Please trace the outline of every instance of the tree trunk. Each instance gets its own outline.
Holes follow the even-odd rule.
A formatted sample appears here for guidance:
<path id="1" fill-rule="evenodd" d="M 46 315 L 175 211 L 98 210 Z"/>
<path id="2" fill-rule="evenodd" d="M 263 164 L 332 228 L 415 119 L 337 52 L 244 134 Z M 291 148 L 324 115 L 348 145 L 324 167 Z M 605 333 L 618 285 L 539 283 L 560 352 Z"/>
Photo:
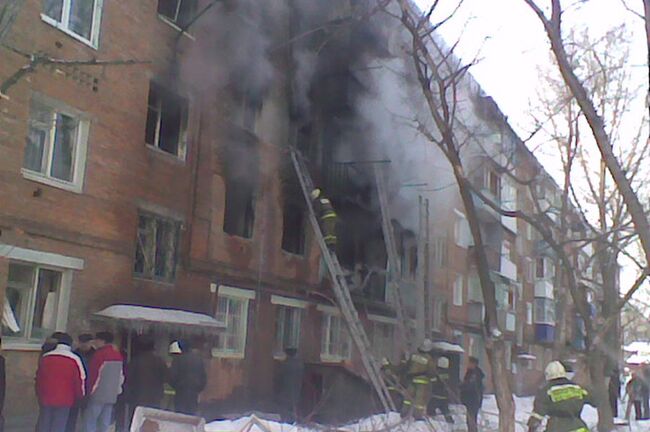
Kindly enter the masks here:
<path id="1" fill-rule="evenodd" d="M 607 361 L 605 355 L 598 350 L 593 350 L 588 353 L 588 362 L 591 381 L 591 391 L 592 397 L 598 408 L 598 432 L 610 432 L 615 430 L 611 408 L 609 406 L 608 390 L 605 371 Z"/>
<path id="2" fill-rule="evenodd" d="M 510 385 L 509 372 L 506 366 L 507 359 L 505 357 L 505 345 L 504 340 L 500 339 L 495 341 L 489 341 L 486 345 L 486 350 L 491 369 L 495 395 L 499 413 L 499 432 L 515 432 L 515 406 Z"/>

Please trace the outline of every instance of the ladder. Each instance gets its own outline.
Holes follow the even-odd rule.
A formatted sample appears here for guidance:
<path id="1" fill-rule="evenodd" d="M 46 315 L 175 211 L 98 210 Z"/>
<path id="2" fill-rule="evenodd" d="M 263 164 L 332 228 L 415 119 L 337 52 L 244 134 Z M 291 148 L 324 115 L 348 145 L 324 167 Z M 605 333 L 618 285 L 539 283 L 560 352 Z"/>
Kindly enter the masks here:
<path id="1" fill-rule="evenodd" d="M 336 254 L 331 253 L 324 240 L 322 231 L 314 209 L 310 195 L 314 187 L 309 171 L 300 154 L 295 148 L 291 148 L 291 157 L 307 206 L 310 221 L 322 254 L 330 274 L 336 300 L 350 332 L 352 338 L 358 350 L 370 382 L 386 412 L 395 411 L 395 407 L 385 382 L 379 365 L 372 353 L 372 347 L 352 300 L 346 280 Z"/>
<path id="2" fill-rule="evenodd" d="M 401 292 L 401 267 L 398 255 L 388 200 L 386 182 L 382 164 L 375 164 L 374 168 L 377 190 L 382 218 L 382 228 L 389 265 L 389 288 L 396 310 L 400 335 L 405 344 L 407 351 L 411 349 L 407 322 Z"/>

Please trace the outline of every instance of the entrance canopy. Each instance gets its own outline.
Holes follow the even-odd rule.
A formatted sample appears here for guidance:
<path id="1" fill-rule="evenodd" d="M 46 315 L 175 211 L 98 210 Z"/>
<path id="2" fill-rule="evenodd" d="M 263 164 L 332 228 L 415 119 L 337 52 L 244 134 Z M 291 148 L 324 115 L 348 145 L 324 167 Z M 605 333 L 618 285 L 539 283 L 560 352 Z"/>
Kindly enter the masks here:
<path id="1" fill-rule="evenodd" d="M 127 329 L 139 332 L 147 330 L 156 330 L 179 331 L 185 333 L 201 333 L 203 334 L 224 329 L 226 324 L 208 315 L 204 314 L 180 310 L 145 306 L 129 305 L 118 304 L 110 306 L 103 310 L 94 314 L 96 318 L 104 321 L 111 322 Z"/>

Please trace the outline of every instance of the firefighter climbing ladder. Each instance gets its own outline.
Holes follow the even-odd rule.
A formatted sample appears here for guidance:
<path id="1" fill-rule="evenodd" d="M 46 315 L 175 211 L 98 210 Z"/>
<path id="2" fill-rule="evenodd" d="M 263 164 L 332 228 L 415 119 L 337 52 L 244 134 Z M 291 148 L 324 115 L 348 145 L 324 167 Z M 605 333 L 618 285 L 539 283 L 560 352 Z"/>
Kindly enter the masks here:
<path id="1" fill-rule="evenodd" d="M 337 302 L 346 322 L 353 340 L 359 352 L 368 377 L 385 411 L 394 411 L 395 407 L 381 372 L 379 364 L 372 354 L 371 345 L 351 298 L 349 288 L 336 254 L 332 254 L 325 243 L 321 229 L 311 201 L 310 195 L 314 187 L 312 180 L 307 167 L 297 150 L 291 149 L 292 162 L 301 186 L 309 214 L 309 218 L 316 236 L 323 257 L 328 268 Z"/>
<path id="2" fill-rule="evenodd" d="M 406 321 L 401 293 L 401 288 L 400 277 L 401 273 L 396 244 L 388 200 L 385 177 L 383 172 L 384 164 L 374 164 L 374 171 L 376 179 L 377 191 L 382 217 L 382 227 L 385 244 L 389 262 L 389 287 L 397 314 L 398 322 L 398 326 L 402 339 L 406 344 L 407 353 L 411 349 L 408 331 L 408 326 Z"/>

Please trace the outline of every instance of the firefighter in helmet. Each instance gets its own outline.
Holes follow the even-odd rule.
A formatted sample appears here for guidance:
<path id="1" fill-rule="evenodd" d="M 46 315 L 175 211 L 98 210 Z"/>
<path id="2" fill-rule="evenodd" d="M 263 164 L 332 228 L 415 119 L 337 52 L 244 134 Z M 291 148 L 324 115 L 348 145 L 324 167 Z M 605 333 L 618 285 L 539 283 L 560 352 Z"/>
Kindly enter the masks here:
<path id="1" fill-rule="evenodd" d="M 538 391 L 534 401 L 533 411 L 528 421 L 528 432 L 535 432 L 544 418 L 548 416 L 546 432 L 590 432 L 580 415 L 585 404 L 594 405 L 589 392 L 569 379 L 565 368 L 560 361 L 553 361 L 546 366 L 545 373 L 546 384 Z"/>
<path id="2" fill-rule="evenodd" d="M 436 374 L 436 366 L 434 360 L 430 354 L 433 348 L 433 343 L 427 338 L 418 349 L 418 351 L 410 356 L 405 368 L 407 388 L 407 393 L 403 402 L 403 414 L 408 415 L 412 415 L 416 418 L 423 418 L 426 414 L 431 395 L 432 387 L 432 380 Z"/>
<path id="3" fill-rule="evenodd" d="M 435 376 L 431 379 L 432 387 L 432 393 L 431 400 L 429 404 L 429 411 L 431 415 L 436 415 L 438 409 L 442 413 L 447 423 L 452 424 L 454 422 L 449 410 L 449 360 L 447 357 L 443 356 L 437 359 L 437 368 Z"/>
<path id="4" fill-rule="evenodd" d="M 401 410 L 403 405 L 405 384 L 403 379 L 405 375 L 404 371 L 407 364 L 405 359 L 401 360 L 397 365 L 392 364 L 387 358 L 383 358 L 382 361 L 381 370 L 388 385 L 388 390 L 391 398 L 397 409 Z"/>
<path id="5" fill-rule="evenodd" d="M 320 189 L 316 188 L 311 193 L 311 197 L 315 212 L 318 218 L 324 241 L 330 251 L 335 252 L 337 243 L 336 228 L 338 217 L 329 199 L 324 197 Z"/>

